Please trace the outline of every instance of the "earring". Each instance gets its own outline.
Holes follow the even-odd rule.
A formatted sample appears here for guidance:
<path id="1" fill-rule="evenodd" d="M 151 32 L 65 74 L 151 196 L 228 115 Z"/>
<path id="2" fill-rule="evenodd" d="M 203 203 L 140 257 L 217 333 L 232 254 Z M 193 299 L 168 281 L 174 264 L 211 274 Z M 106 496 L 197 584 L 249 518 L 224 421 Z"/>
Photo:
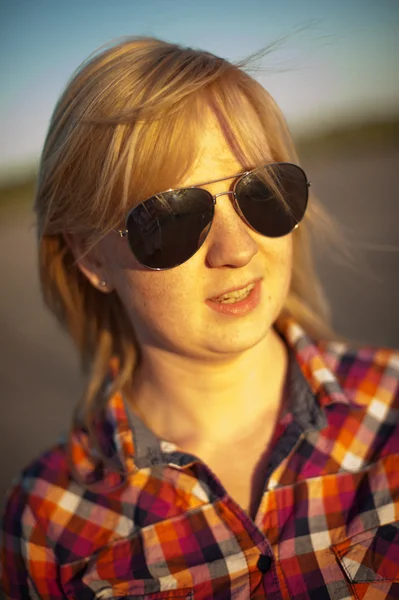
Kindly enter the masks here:
<path id="1" fill-rule="evenodd" d="M 100 287 L 104 288 L 105 287 L 107 286 L 107 282 L 104 280 L 100 280 L 99 283 Z"/>

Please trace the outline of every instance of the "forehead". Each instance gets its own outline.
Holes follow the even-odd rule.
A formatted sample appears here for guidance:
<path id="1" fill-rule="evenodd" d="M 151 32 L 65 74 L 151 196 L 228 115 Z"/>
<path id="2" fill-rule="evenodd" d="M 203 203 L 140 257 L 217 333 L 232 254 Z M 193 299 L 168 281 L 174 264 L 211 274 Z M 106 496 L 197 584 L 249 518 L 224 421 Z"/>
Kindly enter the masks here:
<path id="1" fill-rule="evenodd" d="M 208 111 L 203 124 L 204 126 L 201 135 L 198 140 L 198 152 L 194 163 L 192 167 L 179 183 L 179 186 L 186 186 L 199 184 L 236 175 L 255 166 L 246 157 L 244 151 L 240 157 L 233 151 L 228 139 L 228 132 L 225 132 L 213 112 Z M 264 158 L 267 159 L 270 151 L 266 141 L 265 143 L 265 154 Z M 250 119 L 253 115 L 245 115 Z"/>

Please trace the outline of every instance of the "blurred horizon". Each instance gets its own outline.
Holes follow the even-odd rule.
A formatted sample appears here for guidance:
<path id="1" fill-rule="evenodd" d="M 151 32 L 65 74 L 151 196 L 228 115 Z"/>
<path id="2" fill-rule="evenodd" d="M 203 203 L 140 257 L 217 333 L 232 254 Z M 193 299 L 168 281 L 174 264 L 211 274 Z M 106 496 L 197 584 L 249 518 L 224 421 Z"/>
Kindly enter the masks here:
<path id="1" fill-rule="evenodd" d="M 300 158 L 315 158 L 318 154 L 320 158 L 341 152 L 354 154 L 354 152 L 369 153 L 371 147 L 373 152 L 395 149 L 399 147 L 399 110 L 391 115 L 384 115 L 374 119 L 370 118 L 363 121 L 348 123 L 338 123 L 319 131 L 315 131 L 294 136 L 294 142 Z M 11 168 L 0 168 L 0 206 L 7 202 L 8 197 L 19 195 L 22 202 L 29 192 L 33 192 L 39 166 L 40 153 L 29 161 L 27 160 L 15 163 Z"/>

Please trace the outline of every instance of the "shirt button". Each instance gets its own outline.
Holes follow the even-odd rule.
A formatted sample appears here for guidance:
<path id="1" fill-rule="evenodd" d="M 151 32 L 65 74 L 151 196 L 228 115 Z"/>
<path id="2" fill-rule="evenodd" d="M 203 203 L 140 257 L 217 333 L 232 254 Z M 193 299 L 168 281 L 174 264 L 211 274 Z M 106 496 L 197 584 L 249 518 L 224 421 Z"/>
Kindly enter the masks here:
<path id="1" fill-rule="evenodd" d="M 265 573 L 270 569 L 272 563 L 272 559 L 270 556 L 266 555 L 260 555 L 260 556 L 257 563 L 257 568 L 258 568 L 260 572 Z"/>

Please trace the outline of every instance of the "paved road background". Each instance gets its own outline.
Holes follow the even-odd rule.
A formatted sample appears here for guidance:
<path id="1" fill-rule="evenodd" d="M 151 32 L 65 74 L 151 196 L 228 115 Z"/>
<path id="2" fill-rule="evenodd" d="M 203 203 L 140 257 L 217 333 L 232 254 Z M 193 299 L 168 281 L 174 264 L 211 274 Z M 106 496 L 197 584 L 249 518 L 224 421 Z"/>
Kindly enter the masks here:
<path id="1" fill-rule="evenodd" d="M 81 393 L 83 382 L 70 342 L 42 306 L 37 278 L 35 239 L 32 214 L 20 206 L 8 214 L 0 213 L 0 379 L 1 383 L 0 456 L 0 499 L 16 474 L 32 458 L 55 441 L 61 432 L 67 429 L 72 410 Z M 363 151 L 356 155 L 307 160 L 304 164 L 314 190 L 329 210 L 344 225 L 353 250 L 357 246 L 353 264 L 345 263 L 333 249 L 317 248 L 318 266 L 333 308 L 335 326 L 340 333 L 372 344 L 399 347 L 399 230 L 399 152 L 389 151 L 371 155 Z M 364 245 L 397 246 L 390 249 L 365 249 Z"/>

